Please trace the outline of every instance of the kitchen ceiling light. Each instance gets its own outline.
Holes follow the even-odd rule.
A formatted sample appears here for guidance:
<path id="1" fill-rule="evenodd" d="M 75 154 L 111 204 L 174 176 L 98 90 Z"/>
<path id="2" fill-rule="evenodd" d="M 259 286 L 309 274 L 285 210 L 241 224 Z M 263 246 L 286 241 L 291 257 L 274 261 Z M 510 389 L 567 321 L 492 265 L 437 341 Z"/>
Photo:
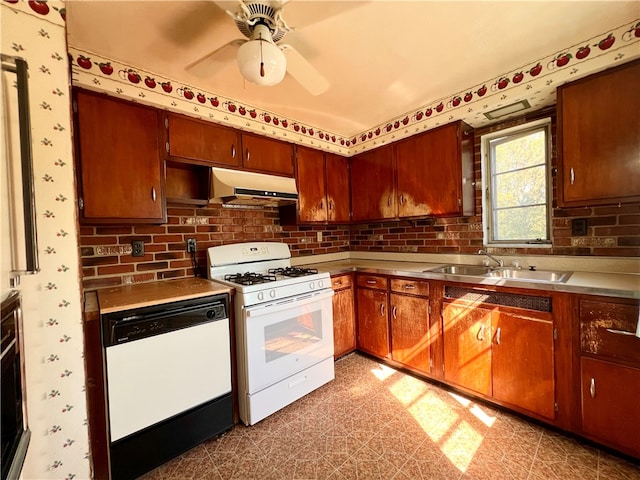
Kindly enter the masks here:
<path id="1" fill-rule="evenodd" d="M 245 79 L 258 85 L 271 86 L 278 84 L 282 81 L 286 72 L 286 58 L 283 52 L 279 47 L 275 45 L 271 39 L 271 34 L 267 26 L 259 24 L 254 27 L 253 38 L 241 45 L 238 51 L 237 58 L 238 65 L 241 73 Z"/>
<path id="2" fill-rule="evenodd" d="M 523 100 L 518 102 L 483 113 L 489 120 L 493 120 L 525 110 L 531 107 L 527 100 Z"/>

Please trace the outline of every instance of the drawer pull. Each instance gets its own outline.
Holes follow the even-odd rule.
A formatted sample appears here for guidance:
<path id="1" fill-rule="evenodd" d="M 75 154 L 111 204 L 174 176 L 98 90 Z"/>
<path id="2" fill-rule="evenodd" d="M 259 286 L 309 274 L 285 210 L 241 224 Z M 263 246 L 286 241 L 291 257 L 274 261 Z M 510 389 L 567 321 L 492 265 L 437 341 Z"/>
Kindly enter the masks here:
<path id="1" fill-rule="evenodd" d="M 403 286 L 405 287 L 403 288 L 411 290 L 416 288 L 415 285 L 411 284 L 407 284 Z"/>
<path id="2" fill-rule="evenodd" d="M 636 335 L 635 332 L 632 332 L 624 330 L 615 329 L 607 328 L 606 331 L 613 334 L 621 335 L 634 336 Z"/>
<path id="3" fill-rule="evenodd" d="M 366 283 L 369 284 L 375 284 L 378 283 L 374 280 L 366 280 Z"/>
<path id="4" fill-rule="evenodd" d="M 342 285 L 342 281 L 336 281 L 332 284 L 335 286 L 340 286 Z"/>
<path id="5" fill-rule="evenodd" d="M 496 334 L 496 342 L 499 346 L 501 342 L 501 327 L 498 327 Z"/>
<path id="6" fill-rule="evenodd" d="M 397 319 L 397 310 L 396 306 L 394 306 L 392 311 L 392 315 L 394 319 Z"/>
<path id="7" fill-rule="evenodd" d="M 595 398 L 595 379 L 591 377 L 589 390 L 591 398 Z"/>

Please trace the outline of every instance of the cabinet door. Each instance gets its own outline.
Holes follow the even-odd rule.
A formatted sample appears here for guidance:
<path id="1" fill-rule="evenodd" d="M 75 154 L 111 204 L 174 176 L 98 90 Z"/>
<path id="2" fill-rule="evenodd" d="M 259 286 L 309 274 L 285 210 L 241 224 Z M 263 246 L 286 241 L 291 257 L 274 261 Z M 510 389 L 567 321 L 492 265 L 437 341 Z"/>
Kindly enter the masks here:
<path id="1" fill-rule="evenodd" d="M 391 354 L 393 359 L 408 366 L 426 373 L 430 373 L 429 323 L 429 317 L 428 313 L 429 303 L 428 298 L 403 295 L 391 294 L 390 298 L 391 318 Z"/>
<path id="2" fill-rule="evenodd" d="M 334 358 L 337 358 L 356 349 L 356 345 L 354 303 L 353 289 L 351 279 L 351 275 L 341 275 L 332 278 L 332 287 L 334 288 L 333 307 Z"/>
<path id="3" fill-rule="evenodd" d="M 585 434 L 632 455 L 640 458 L 640 408 L 638 408 L 640 396 L 640 369 L 618 365 L 586 357 L 581 357 L 581 366 L 582 427 Z"/>
<path id="4" fill-rule="evenodd" d="M 325 153 L 327 208 L 328 206 L 327 220 L 332 223 L 348 223 L 350 220 L 350 200 L 349 177 L 349 159 L 335 154 Z"/>
<path id="5" fill-rule="evenodd" d="M 164 191 L 164 177 L 160 149 L 160 127 L 158 113 L 155 109 L 79 90 L 76 94 L 77 106 L 77 144 L 80 162 L 82 207 L 80 211 L 82 221 L 88 223 L 165 223 L 166 217 Z"/>
<path id="6" fill-rule="evenodd" d="M 559 173 L 560 177 L 559 206 L 591 205 L 608 204 L 640 200 L 640 161 L 638 161 L 640 150 L 640 89 L 637 84 L 640 76 L 640 61 L 635 61 L 617 68 L 585 78 L 561 87 L 558 91 Z"/>
<path id="7" fill-rule="evenodd" d="M 296 163 L 297 167 L 297 175 L 299 195 L 298 205 L 299 211 L 299 221 L 304 222 L 325 222 L 327 219 L 327 213 L 328 209 L 325 184 L 325 163 L 324 154 L 322 151 L 301 147 L 297 147 Z"/>
<path id="8" fill-rule="evenodd" d="M 217 165 L 238 167 L 240 155 L 239 146 L 239 133 L 234 130 L 207 122 L 170 113 L 167 118 L 168 126 L 169 155 Z"/>
<path id="9" fill-rule="evenodd" d="M 360 221 L 392 218 L 396 217 L 396 211 L 392 146 L 388 145 L 356 156 L 351 158 L 351 178 L 352 192 L 351 192 L 353 220 Z"/>
<path id="10" fill-rule="evenodd" d="M 492 389 L 494 398 L 514 405 L 549 419 L 555 418 L 554 354 L 553 325 L 552 321 L 526 317 L 502 311 L 494 311 L 492 330 L 493 335 L 492 356 Z"/>
<path id="11" fill-rule="evenodd" d="M 293 177 L 293 146 L 289 143 L 254 135 L 242 134 L 243 153 L 242 166 L 246 169 L 266 173 L 271 173 Z"/>
<path id="12" fill-rule="evenodd" d="M 363 350 L 373 355 L 383 358 L 389 357 L 389 339 L 387 309 L 387 291 L 366 289 L 358 288 L 357 293 L 358 331 L 358 347 Z"/>
<path id="13" fill-rule="evenodd" d="M 438 216 L 461 213 L 462 201 L 461 185 L 462 181 L 460 141 L 461 130 L 460 123 L 456 122 L 410 138 L 397 144 L 396 150 L 398 204 L 398 213 L 400 217 L 421 216 L 427 215 Z"/>
<path id="14" fill-rule="evenodd" d="M 471 307 L 457 303 L 443 302 L 443 309 L 444 376 L 445 380 L 485 395 L 491 395 L 492 388 L 491 383 L 491 310 L 479 307 Z"/>

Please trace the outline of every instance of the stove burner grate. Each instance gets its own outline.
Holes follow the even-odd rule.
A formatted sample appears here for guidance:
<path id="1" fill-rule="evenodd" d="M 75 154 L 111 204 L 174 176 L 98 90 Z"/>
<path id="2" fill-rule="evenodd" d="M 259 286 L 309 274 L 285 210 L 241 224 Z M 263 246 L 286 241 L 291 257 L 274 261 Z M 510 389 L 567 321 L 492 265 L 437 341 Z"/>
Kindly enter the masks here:
<path id="1" fill-rule="evenodd" d="M 264 274 L 249 272 L 244 273 L 230 274 L 224 276 L 224 280 L 243 285 L 251 285 L 271 282 L 276 280 L 275 275 L 271 274 Z"/>
<path id="2" fill-rule="evenodd" d="M 268 272 L 270 274 L 287 276 L 288 277 L 299 277 L 308 275 L 317 274 L 319 270 L 315 269 L 298 267 L 286 267 L 284 268 L 279 268 L 269 269 Z"/>

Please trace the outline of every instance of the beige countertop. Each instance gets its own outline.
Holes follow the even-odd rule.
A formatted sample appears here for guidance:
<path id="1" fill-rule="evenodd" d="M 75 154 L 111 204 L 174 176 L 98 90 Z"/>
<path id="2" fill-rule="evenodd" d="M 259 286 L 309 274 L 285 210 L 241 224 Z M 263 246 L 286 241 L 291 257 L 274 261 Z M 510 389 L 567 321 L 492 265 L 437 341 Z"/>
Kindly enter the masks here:
<path id="1" fill-rule="evenodd" d="M 99 309 L 101 314 L 178 301 L 225 293 L 231 293 L 234 289 L 217 282 L 200 278 L 183 278 L 122 286 L 97 290 Z"/>
<path id="2" fill-rule="evenodd" d="M 454 275 L 425 272 L 443 265 L 445 263 L 426 263 L 420 262 L 350 259 L 317 263 L 309 263 L 304 266 L 335 274 L 345 272 L 358 271 L 391 275 L 408 276 L 428 279 L 461 282 L 482 285 L 493 285 L 518 288 L 524 288 L 586 294 L 640 299 L 640 274 L 622 273 L 573 272 L 567 281 L 563 283 L 540 282 L 536 281 Z"/>

